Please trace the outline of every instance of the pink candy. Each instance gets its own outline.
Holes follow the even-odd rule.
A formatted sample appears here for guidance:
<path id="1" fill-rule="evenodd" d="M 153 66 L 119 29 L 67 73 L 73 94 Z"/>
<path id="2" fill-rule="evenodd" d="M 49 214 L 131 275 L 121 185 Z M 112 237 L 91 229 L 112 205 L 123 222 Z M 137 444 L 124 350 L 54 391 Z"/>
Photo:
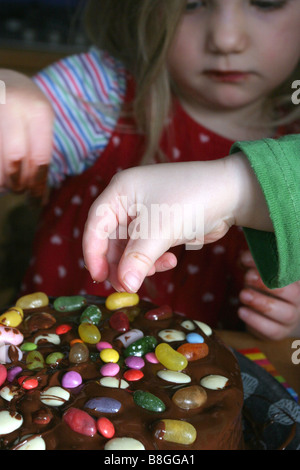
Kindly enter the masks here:
<path id="1" fill-rule="evenodd" d="M 24 338 L 22 334 L 17 328 L 4 326 L 5 325 L 0 325 L 0 342 L 8 343 L 16 346 L 22 343 Z"/>
<path id="2" fill-rule="evenodd" d="M 15 366 L 8 370 L 7 375 L 7 379 L 9 382 L 13 382 L 13 381 L 18 374 L 23 371 L 22 367 L 18 366 Z"/>
<path id="3" fill-rule="evenodd" d="M 5 367 L 3 366 L 5 365 L 0 364 L 0 386 L 4 383 L 7 377 L 7 371 Z"/>
<path id="4" fill-rule="evenodd" d="M 91 437 L 95 435 L 97 431 L 96 424 L 95 420 L 86 412 L 82 410 L 75 408 L 71 407 L 63 414 L 63 419 L 74 432 Z"/>
<path id="5" fill-rule="evenodd" d="M 100 351 L 103 349 L 107 349 L 107 348 L 111 349 L 112 347 L 113 346 L 109 343 L 104 341 L 101 341 L 96 344 L 96 347 L 99 352 Z"/>
<path id="6" fill-rule="evenodd" d="M 100 371 L 103 376 L 113 377 L 113 376 L 117 375 L 120 370 L 120 368 L 118 364 L 116 363 L 107 363 L 101 367 Z"/>
<path id="7" fill-rule="evenodd" d="M 148 362 L 156 364 L 159 363 L 158 358 L 157 360 L 156 356 L 154 352 L 150 352 L 146 354 L 145 357 Z"/>
<path id="8" fill-rule="evenodd" d="M 145 365 L 145 363 L 142 357 L 134 356 L 130 356 L 125 359 L 125 363 L 129 368 L 134 369 L 142 369 Z"/>

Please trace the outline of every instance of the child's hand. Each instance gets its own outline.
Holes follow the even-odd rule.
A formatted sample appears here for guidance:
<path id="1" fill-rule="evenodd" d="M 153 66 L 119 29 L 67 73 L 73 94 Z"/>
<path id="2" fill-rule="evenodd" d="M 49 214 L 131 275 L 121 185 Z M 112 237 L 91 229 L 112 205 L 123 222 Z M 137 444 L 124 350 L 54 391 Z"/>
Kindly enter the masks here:
<path id="1" fill-rule="evenodd" d="M 52 151 L 52 137 L 53 111 L 49 102 L 34 82 L 26 76 L 10 70 L 0 70 L 0 79 L 5 82 L 6 92 L 5 104 L 0 104 L 0 191 L 7 189 L 18 191 L 29 190 L 33 196 L 40 197 L 45 189 L 47 177 L 47 171 Z"/>
<path id="2" fill-rule="evenodd" d="M 289 336 L 297 336 L 300 332 L 300 281 L 279 289 L 268 289 L 264 284 L 257 270 L 253 259 L 250 252 L 247 252 L 242 255 L 242 263 L 247 269 L 245 276 L 245 287 L 240 294 L 240 299 L 245 306 L 239 308 L 239 316 L 246 324 L 249 330 L 258 337 L 268 338 L 274 340 L 279 340 Z"/>
<path id="3" fill-rule="evenodd" d="M 233 224 L 243 225 L 252 220 L 259 224 L 259 228 L 272 227 L 269 220 L 267 208 L 259 186 L 245 158 L 237 154 L 218 161 L 162 164 L 130 169 L 117 174 L 106 189 L 91 207 L 83 239 L 83 250 L 86 266 L 94 280 L 100 282 L 109 279 L 115 289 L 136 292 L 146 276 L 175 267 L 177 259 L 168 251 L 171 247 L 181 244 L 191 245 L 190 240 L 199 240 L 201 244 L 214 242 L 224 236 Z M 155 209 L 161 206 L 171 208 L 177 205 L 182 211 L 169 220 L 167 225 L 155 219 Z M 127 227 L 143 234 L 137 239 L 127 237 Z M 137 205 L 141 205 L 143 211 L 137 217 L 129 212 Z M 123 233 L 123 237 L 108 238 L 117 229 Z M 203 216 L 203 222 L 195 229 L 196 215 Z M 160 230 L 154 233 L 149 229 Z M 188 234 L 187 227 L 192 229 Z"/>

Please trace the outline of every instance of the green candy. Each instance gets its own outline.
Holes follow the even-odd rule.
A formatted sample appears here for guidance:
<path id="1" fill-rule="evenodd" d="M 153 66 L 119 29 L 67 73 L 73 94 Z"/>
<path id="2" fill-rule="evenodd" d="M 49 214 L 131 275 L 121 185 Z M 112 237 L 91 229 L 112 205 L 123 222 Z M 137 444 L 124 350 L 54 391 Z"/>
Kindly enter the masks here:
<path id="1" fill-rule="evenodd" d="M 53 304 L 55 310 L 61 312 L 69 312 L 79 310 L 87 303 L 86 299 L 82 296 L 63 296 L 56 298 Z"/>
<path id="2" fill-rule="evenodd" d="M 22 350 L 20 351 L 28 352 L 33 351 L 37 349 L 37 345 L 34 343 L 30 342 L 26 342 L 22 344 L 20 348 Z"/>
<path id="3" fill-rule="evenodd" d="M 139 357 L 143 356 L 149 352 L 152 352 L 155 348 L 157 344 L 157 341 L 155 337 L 151 336 L 146 336 L 139 339 L 131 344 L 124 350 L 124 354 L 123 354 L 125 358 L 129 356 L 139 356 Z"/>
<path id="4" fill-rule="evenodd" d="M 61 361 L 60 360 L 64 358 L 64 354 L 60 352 L 52 352 L 54 353 L 50 353 L 46 358 L 46 363 L 49 365 L 53 364 L 51 365 L 57 364 Z"/>
<path id="5" fill-rule="evenodd" d="M 102 317 L 102 313 L 100 309 L 95 305 L 89 305 L 80 316 L 80 323 L 87 322 L 87 323 L 91 323 L 97 325 L 100 321 Z"/>
<path id="6" fill-rule="evenodd" d="M 165 404 L 157 397 L 154 395 L 146 391 L 138 390 L 134 392 L 133 397 L 135 403 L 139 406 L 149 411 L 154 412 L 164 412 L 166 408 Z"/>
<path id="7" fill-rule="evenodd" d="M 44 359 L 42 355 L 39 351 L 32 351 L 30 352 L 29 352 L 26 358 L 26 363 L 27 367 L 29 370 L 42 369 L 44 366 Z"/>

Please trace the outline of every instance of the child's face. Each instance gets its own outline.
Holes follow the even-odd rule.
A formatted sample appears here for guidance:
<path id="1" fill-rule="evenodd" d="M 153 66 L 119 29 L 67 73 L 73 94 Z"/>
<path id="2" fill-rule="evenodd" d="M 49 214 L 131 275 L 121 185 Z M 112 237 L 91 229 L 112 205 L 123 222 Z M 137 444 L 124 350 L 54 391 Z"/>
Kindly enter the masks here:
<path id="1" fill-rule="evenodd" d="M 235 109 L 262 102 L 267 96 L 290 76 L 300 59 L 300 0 L 216 0 L 196 1 L 188 0 L 186 10 L 179 26 L 168 57 L 169 70 L 182 99 L 187 101 L 191 105 L 214 109 Z"/>

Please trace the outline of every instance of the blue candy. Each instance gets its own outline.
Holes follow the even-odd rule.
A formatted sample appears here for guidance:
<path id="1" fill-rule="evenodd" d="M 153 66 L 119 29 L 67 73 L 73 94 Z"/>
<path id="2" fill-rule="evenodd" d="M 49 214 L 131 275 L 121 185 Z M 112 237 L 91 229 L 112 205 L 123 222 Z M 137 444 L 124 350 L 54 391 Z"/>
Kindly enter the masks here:
<path id="1" fill-rule="evenodd" d="M 200 335 L 197 333 L 196 333 L 193 332 L 186 335 L 186 339 L 188 343 L 202 343 L 204 342 L 204 338 Z"/>
<path id="2" fill-rule="evenodd" d="M 121 407 L 121 403 L 117 400 L 112 398 L 106 397 L 98 397 L 90 399 L 85 405 L 85 409 L 86 408 L 100 412 L 109 413 L 118 413 Z"/>

